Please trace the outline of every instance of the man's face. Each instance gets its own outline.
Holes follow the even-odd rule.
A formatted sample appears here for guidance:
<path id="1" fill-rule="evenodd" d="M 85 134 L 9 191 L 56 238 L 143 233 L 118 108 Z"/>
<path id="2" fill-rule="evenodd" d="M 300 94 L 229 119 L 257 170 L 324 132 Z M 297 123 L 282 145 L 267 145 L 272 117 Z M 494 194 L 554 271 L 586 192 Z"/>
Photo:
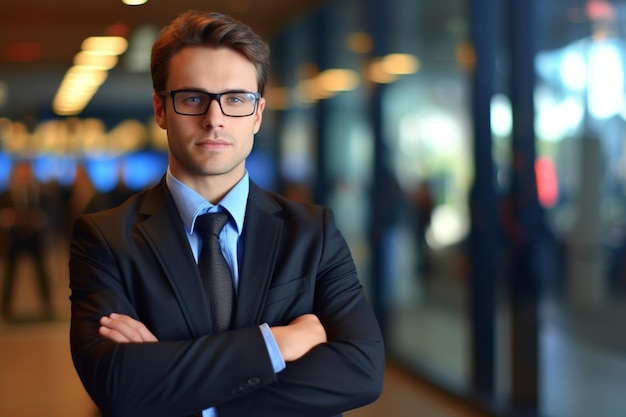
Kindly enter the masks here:
<path id="1" fill-rule="evenodd" d="M 245 160 L 252 150 L 254 135 L 260 128 L 265 101 L 261 97 L 256 111 L 253 115 L 245 117 L 230 117 L 223 114 L 217 101 L 212 101 L 206 114 L 198 116 L 182 115 L 175 113 L 170 95 L 163 97 L 155 95 L 153 99 L 156 120 L 160 127 L 167 130 L 170 170 L 175 177 L 190 186 L 206 184 L 206 178 L 226 187 L 231 187 L 242 178 L 245 172 Z M 257 92 L 256 70 L 253 64 L 238 53 L 226 48 L 215 49 L 204 47 L 185 47 L 176 53 L 171 59 L 169 66 L 169 75 L 166 90 L 189 89 L 213 93 L 220 93 L 228 91 L 242 91 Z"/>

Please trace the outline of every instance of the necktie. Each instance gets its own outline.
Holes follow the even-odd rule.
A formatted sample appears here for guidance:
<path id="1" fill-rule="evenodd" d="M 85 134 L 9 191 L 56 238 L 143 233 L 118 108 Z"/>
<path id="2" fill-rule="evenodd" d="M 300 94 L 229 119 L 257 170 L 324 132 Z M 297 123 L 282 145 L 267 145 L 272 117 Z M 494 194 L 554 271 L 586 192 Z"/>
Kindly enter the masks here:
<path id="1" fill-rule="evenodd" d="M 227 330 L 230 326 L 234 302 L 234 291 L 231 273 L 228 265 L 222 253 L 219 242 L 219 233 L 229 218 L 227 213 L 221 212 L 217 213 L 210 213 L 199 216 L 196 220 L 196 227 L 204 241 L 199 255 L 198 266 L 203 285 L 206 293 L 214 321 L 215 329 L 219 331 Z"/>

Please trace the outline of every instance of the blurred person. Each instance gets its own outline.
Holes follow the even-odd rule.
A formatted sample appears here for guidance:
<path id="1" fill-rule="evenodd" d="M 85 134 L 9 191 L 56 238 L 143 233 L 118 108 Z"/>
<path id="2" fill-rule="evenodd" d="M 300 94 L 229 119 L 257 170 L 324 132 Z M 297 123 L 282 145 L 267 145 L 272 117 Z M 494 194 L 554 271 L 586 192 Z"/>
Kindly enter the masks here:
<path id="1" fill-rule="evenodd" d="M 259 188 L 249 177 L 245 166 L 265 109 L 264 89 L 268 78 L 269 48 L 247 25 L 220 14 L 192 11 L 181 14 L 163 29 L 152 50 L 153 105 L 156 122 L 167 132 L 169 167 L 159 183 L 151 189 L 138 193 L 117 208 L 79 216 L 74 225 L 70 251 L 71 325 L 70 338 L 73 361 L 82 382 L 104 416 L 180 416 L 257 417 L 340 416 L 342 412 L 368 404 L 380 396 L 384 369 L 384 346 L 378 323 L 360 285 L 351 253 L 328 208 L 290 200 Z M 207 300 L 214 292 L 204 289 L 198 267 L 205 244 L 199 230 L 206 213 L 226 213 L 227 223 L 218 235 L 232 279 L 217 300 Z M 227 308 L 228 292 L 235 292 L 232 311 Z M 226 323 L 216 322 L 222 312 Z"/>
<path id="2" fill-rule="evenodd" d="M 90 177 L 88 172 L 84 165 L 78 164 L 76 167 L 74 180 L 69 193 L 67 202 L 69 223 L 71 228 L 76 217 L 84 213 L 97 192 L 97 190 L 93 182 Z"/>
<path id="3" fill-rule="evenodd" d="M 9 187 L 0 197 L 0 223 L 7 232 L 8 240 L 1 309 L 3 316 L 10 318 L 13 314 L 13 294 L 18 262 L 22 259 L 22 254 L 30 257 L 33 263 L 42 304 L 44 317 L 52 317 L 53 311 L 49 287 L 49 279 L 45 264 L 45 241 L 48 222 L 47 214 L 44 208 L 46 204 L 40 185 L 32 173 L 30 162 L 20 161 L 14 166 L 11 176 Z"/>
<path id="4" fill-rule="evenodd" d="M 91 213 L 118 206 L 135 193 L 126 183 L 121 166 L 117 171 L 117 179 L 115 187 L 111 190 L 103 191 L 96 190 L 84 210 L 85 213 Z"/>
<path id="5" fill-rule="evenodd" d="M 414 220 L 415 224 L 416 241 L 419 253 L 419 258 L 417 267 L 419 278 L 428 278 L 432 271 L 432 265 L 430 247 L 427 241 L 427 234 L 431 224 L 432 216 L 435 204 L 430 185 L 427 180 L 423 180 L 417 186 L 412 196 L 412 200 L 415 210 Z"/>

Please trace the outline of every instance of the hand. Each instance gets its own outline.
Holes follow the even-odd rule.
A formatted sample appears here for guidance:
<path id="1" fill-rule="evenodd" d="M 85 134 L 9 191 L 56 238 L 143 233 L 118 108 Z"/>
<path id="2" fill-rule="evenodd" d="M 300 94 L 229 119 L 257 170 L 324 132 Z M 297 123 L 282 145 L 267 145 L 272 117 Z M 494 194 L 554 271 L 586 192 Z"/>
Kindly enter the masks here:
<path id="1" fill-rule="evenodd" d="M 306 314 L 296 318 L 286 326 L 275 326 L 270 329 L 278 345 L 280 351 L 283 357 L 286 362 L 294 361 L 302 357 L 314 347 L 327 341 L 327 336 L 324 328 L 315 314 Z"/>
<path id="2" fill-rule="evenodd" d="M 117 343 L 134 343 L 157 342 L 158 340 L 147 328 L 143 323 L 128 316 L 121 314 L 113 313 L 108 316 L 103 316 L 100 320 L 99 334 Z"/>

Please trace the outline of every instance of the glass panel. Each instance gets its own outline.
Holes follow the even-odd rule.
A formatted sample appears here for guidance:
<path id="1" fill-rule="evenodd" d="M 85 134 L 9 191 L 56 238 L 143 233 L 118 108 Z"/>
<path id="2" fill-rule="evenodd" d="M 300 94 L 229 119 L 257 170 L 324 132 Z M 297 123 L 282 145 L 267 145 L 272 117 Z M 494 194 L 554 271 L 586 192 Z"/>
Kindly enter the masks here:
<path id="1" fill-rule="evenodd" d="M 470 367 L 468 354 L 470 338 L 468 323 L 468 273 L 464 242 L 469 231 L 468 195 L 473 176 L 472 129 L 468 106 L 469 80 L 457 54 L 468 35 L 465 1 L 449 1 L 437 2 L 406 0 L 397 0 L 389 3 L 392 10 L 392 37 L 391 52 L 407 53 L 418 58 L 420 65 L 417 74 L 405 75 L 388 85 L 383 94 L 383 114 L 386 140 L 390 151 L 388 168 L 402 193 L 404 208 L 395 225 L 386 236 L 390 256 L 388 260 L 392 305 L 388 343 L 391 352 L 431 377 L 463 389 L 468 388 Z"/>
<path id="2" fill-rule="evenodd" d="M 351 249 L 362 283 L 370 291 L 368 229 L 370 196 L 367 192 L 371 175 L 372 157 L 372 136 L 370 123 L 367 119 L 367 83 L 361 72 L 365 52 L 369 52 L 368 48 L 361 49 L 349 41 L 361 33 L 360 0 L 344 0 L 329 3 L 301 21 L 295 22 L 273 47 L 277 82 L 288 91 L 289 107 L 280 113 L 280 174 L 284 193 L 295 199 L 310 200 L 327 205 L 333 210 L 337 224 Z M 360 40 L 368 44 L 366 36 Z"/>
<path id="3" fill-rule="evenodd" d="M 624 1 L 595 0 L 574 5 L 563 2 L 545 2 L 541 17 L 547 35 L 541 38 L 540 51 L 536 58 L 538 81 L 536 89 L 536 126 L 538 157 L 536 163 L 539 197 L 546 212 L 546 223 L 550 233 L 544 265 L 542 325 L 540 342 L 541 356 L 541 412 L 554 417 L 617 416 L 626 408 L 626 398 L 619 387 L 626 385 L 626 339 L 622 324 L 626 318 L 624 251 L 626 246 L 624 146 L 626 137 L 624 83 L 626 61 L 624 35 L 621 29 L 626 20 Z"/>

